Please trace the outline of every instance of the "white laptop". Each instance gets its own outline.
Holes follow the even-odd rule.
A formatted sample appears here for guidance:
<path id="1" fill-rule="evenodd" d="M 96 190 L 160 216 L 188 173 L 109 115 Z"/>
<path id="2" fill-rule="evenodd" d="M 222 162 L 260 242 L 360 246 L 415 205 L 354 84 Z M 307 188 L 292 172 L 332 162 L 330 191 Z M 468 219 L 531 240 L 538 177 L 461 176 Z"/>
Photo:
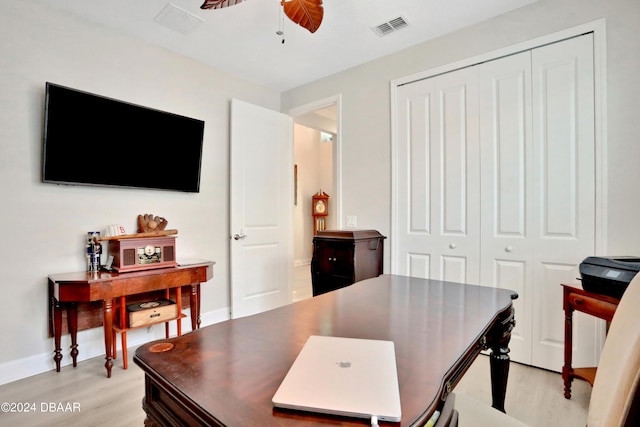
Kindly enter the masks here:
<path id="1" fill-rule="evenodd" d="M 390 341 L 371 340 L 321 336 L 310 336 L 272 399 L 274 407 L 361 418 L 370 418 L 375 415 L 379 421 L 401 421 L 401 410 L 394 343 Z"/>

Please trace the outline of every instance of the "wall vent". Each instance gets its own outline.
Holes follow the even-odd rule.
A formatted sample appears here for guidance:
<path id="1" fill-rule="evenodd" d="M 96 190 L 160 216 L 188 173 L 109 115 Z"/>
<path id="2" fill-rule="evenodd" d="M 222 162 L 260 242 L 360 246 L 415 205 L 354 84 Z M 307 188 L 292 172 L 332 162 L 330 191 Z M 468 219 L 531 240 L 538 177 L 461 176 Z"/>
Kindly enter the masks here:
<path id="1" fill-rule="evenodd" d="M 372 27 L 372 30 L 381 37 L 383 37 L 393 33 L 401 29 L 406 28 L 409 24 L 407 20 L 402 16 L 397 17 L 374 27 Z"/>
<path id="2" fill-rule="evenodd" d="M 168 28 L 181 33 L 181 34 L 188 35 L 192 33 L 201 23 L 205 22 L 205 20 L 171 3 L 169 3 L 154 19 L 156 22 Z"/>

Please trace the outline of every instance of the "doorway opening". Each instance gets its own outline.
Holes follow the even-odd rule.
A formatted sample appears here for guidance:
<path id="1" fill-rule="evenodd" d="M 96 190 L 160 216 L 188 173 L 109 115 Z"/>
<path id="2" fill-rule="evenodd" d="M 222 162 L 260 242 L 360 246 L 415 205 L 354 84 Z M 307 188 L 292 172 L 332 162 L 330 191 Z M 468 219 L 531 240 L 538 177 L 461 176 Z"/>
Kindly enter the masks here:
<path id="1" fill-rule="evenodd" d="M 325 222 L 325 229 L 341 228 L 340 211 L 340 95 L 310 104 L 305 105 L 289 111 L 289 115 L 294 119 L 294 147 L 295 201 L 293 217 L 294 223 L 294 280 L 292 300 L 296 301 L 312 297 L 310 264 L 313 252 L 314 219 L 312 215 L 312 196 L 320 191 L 329 195 L 328 204 L 328 215 Z"/>

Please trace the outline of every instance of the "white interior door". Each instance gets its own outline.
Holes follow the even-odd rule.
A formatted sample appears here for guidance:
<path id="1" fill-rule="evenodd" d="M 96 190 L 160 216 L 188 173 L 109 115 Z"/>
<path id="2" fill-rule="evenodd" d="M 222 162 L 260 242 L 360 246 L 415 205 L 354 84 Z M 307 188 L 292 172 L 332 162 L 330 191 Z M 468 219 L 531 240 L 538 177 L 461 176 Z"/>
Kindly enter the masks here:
<path id="1" fill-rule="evenodd" d="M 275 308 L 291 302 L 293 274 L 293 121 L 289 116 L 234 99 L 231 103 L 230 169 L 230 246 L 231 266 L 230 273 L 232 318 L 242 317 Z"/>
<path id="2" fill-rule="evenodd" d="M 413 83 L 399 89 L 397 106 L 398 122 L 398 166 L 401 176 L 398 180 L 397 216 L 398 220 L 396 273 L 419 277 L 467 283 L 479 283 L 479 260 L 480 218 L 478 210 L 480 193 L 479 188 L 479 153 L 477 117 L 477 68 L 469 68 Z"/>
<path id="3" fill-rule="evenodd" d="M 530 197 L 533 193 L 532 147 L 531 64 L 531 52 L 524 52 L 482 64 L 479 68 L 481 165 L 482 174 L 481 183 L 482 200 L 481 207 L 482 235 L 481 244 L 481 284 L 514 290 L 520 295 L 514 302 L 516 325 L 513 331 L 510 346 L 512 360 L 527 364 L 531 364 L 532 316 L 533 307 L 532 278 L 534 248 L 532 235 L 536 234 L 535 205 Z"/>
<path id="4" fill-rule="evenodd" d="M 536 313 L 533 330 L 532 361 L 534 365 L 557 371 L 562 368 L 564 351 L 564 314 L 562 310 L 562 291 L 560 283 L 575 283 L 579 273 L 579 265 L 586 257 L 595 254 L 595 131 L 593 34 L 582 36 L 532 50 L 533 124 L 534 151 L 533 155 L 535 191 L 534 195 L 538 231 L 535 236 L 535 248 L 532 295 Z M 574 366 L 595 366 L 599 355 L 597 335 L 599 321 L 595 317 L 576 315 L 574 321 Z"/>

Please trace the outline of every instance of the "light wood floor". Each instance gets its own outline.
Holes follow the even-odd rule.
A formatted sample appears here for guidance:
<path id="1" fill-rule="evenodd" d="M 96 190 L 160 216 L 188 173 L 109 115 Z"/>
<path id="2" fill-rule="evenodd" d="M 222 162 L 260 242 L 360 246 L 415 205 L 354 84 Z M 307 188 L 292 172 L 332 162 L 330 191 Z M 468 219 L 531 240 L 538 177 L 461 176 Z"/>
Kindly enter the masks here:
<path id="1" fill-rule="evenodd" d="M 63 367 L 60 373 L 52 371 L 0 386 L 0 402 L 35 405 L 35 413 L 10 413 L 0 412 L 0 426 L 104 426 L 117 427 L 142 426 L 145 416 L 141 406 L 144 389 L 143 373 L 130 359 L 128 370 L 124 371 L 120 360 L 116 361 L 111 378 L 107 380 L 103 357 L 99 357 L 78 363 L 77 369 L 70 366 Z M 591 388 L 587 383 L 577 380 L 572 385 L 573 396 L 571 400 L 564 399 L 562 380 L 559 374 L 512 363 L 505 406 L 508 413 L 531 426 L 584 427 Z M 489 366 L 488 357 L 481 355 L 472 366 L 456 389 L 490 404 Z M 73 412 L 51 412 L 50 403 L 57 409 L 78 409 Z M 131 360 L 135 349 L 130 349 L 129 356 Z"/>

